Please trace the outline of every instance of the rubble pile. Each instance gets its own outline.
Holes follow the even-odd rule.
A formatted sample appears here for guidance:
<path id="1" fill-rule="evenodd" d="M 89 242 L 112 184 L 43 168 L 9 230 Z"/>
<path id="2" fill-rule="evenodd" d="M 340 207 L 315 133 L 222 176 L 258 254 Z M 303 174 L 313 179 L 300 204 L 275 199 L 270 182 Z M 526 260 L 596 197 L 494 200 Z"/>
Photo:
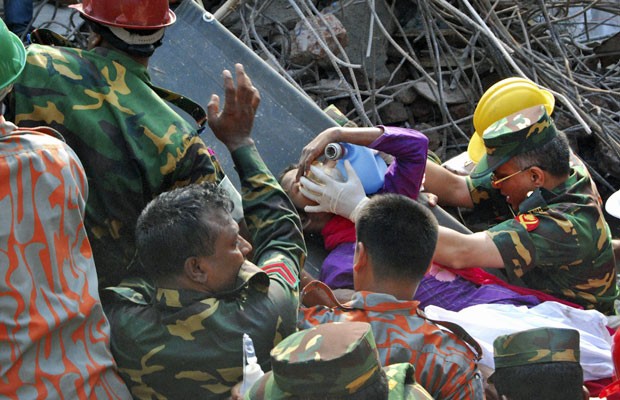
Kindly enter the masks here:
<path id="1" fill-rule="evenodd" d="M 242 0 L 221 22 L 291 82 L 322 107 L 333 104 L 346 113 L 349 118 L 360 125 L 385 124 L 415 127 L 431 137 L 431 148 L 444 160 L 464 151 L 473 132 L 472 118 L 476 103 L 486 88 L 499 79 L 510 76 L 527 77 L 551 90 L 557 99 L 554 117 L 558 126 L 566 132 L 578 153 L 587 162 L 604 197 L 620 188 L 620 5 L 616 0 L 607 1 L 403 0 L 343 0 L 334 2 L 311 0 Z M 213 11 L 223 4 L 212 4 Z"/>
<path id="2" fill-rule="evenodd" d="M 333 103 L 358 125 L 383 124 L 414 127 L 429 136 L 431 148 L 443 161 L 464 151 L 473 132 L 472 119 L 476 103 L 484 91 L 496 81 L 509 76 L 527 77 L 550 90 L 556 97 L 554 117 L 558 126 L 566 132 L 574 148 L 591 169 L 604 200 L 620 186 L 620 3 L 616 0 L 560 1 L 544 0 L 190 0 L 199 3 L 300 91 L 300 95 L 311 97 L 322 109 Z M 55 29 L 77 46 L 85 47 L 87 37 L 76 14 L 63 5 L 75 1 L 43 0 L 37 2 L 33 27 Z M 176 6 L 182 0 L 172 0 L 171 6 Z"/>

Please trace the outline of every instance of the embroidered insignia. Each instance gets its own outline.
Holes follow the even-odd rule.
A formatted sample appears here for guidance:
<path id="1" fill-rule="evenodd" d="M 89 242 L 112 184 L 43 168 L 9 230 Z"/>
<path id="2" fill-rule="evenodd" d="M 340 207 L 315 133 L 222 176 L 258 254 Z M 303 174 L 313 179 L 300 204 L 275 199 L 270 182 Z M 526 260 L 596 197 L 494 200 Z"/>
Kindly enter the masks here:
<path id="1" fill-rule="evenodd" d="M 297 283 L 297 279 L 287 266 L 283 263 L 277 263 L 275 264 L 271 264 L 261 267 L 262 270 L 269 275 L 276 275 L 278 276 L 291 287 L 295 287 Z"/>
<path id="2" fill-rule="evenodd" d="M 529 232 L 534 230 L 535 229 L 539 226 L 539 219 L 535 216 L 531 214 L 521 214 L 515 217 L 516 222 L 517 221 Z"/>

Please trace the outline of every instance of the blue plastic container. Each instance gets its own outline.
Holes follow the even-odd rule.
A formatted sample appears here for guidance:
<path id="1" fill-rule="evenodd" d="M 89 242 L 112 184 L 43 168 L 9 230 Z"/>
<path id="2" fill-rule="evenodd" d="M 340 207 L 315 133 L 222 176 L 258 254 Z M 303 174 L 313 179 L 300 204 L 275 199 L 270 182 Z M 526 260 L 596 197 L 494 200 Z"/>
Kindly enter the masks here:
<path id="1" fill-rule="evenodd" d="M 326 158 L 332 160 L 338 160 L 336 166 L 345 179 L 348 179 L 344 165 L 344 159 L 349 160 L 352 166 L 362 183 L 366 194 L 371 194 L 375 193 L 383 187 L 387 165 L 378 153 L 367 147 L 342 142 L 340 143 L 331 143 L 326 146 L 324 153 Z"/>

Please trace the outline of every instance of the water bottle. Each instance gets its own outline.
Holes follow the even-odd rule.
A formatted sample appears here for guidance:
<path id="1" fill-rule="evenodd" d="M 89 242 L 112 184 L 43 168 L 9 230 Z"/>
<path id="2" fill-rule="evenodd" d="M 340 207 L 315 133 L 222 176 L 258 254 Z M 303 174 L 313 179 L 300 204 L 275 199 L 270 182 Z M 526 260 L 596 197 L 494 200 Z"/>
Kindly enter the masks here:
<path id="1" fill-rule="evenodd" d="M 243 335 L 243 379 L 240 391 L 242 397 L 248 389 L 249 390 L 256 381 L 264 375 L 264 373 L 258 362 L 252 340 L 245 332 Z"/>
<path id="2" fill-rule="evenodd" d="M 387 170 L 387 164 L 378 153 L 367 147 L 343 142 L 339 143 L 331 143 L 327 145 L 324 151 L 325 158 L 332 160 L 338 160 L 336 166 L 345 179 L 348 179 L 344 165 L 344 159 L 348 160 L 360 179 L 364 188 L 366 194 L 371 194 L 375 193 L 383 187 L 384 181 L 384 176 Z"/>

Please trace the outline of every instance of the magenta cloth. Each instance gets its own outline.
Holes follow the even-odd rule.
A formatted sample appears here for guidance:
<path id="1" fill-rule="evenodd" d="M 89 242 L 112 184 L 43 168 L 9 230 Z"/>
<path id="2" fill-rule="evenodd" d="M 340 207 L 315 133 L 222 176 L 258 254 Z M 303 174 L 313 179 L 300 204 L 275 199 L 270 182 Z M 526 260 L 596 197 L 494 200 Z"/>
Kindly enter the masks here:
<path id="1" fill-rule="evenodd" d="M 396 193 L 417 199 L 424 175 L 428 148 L 428 138 L 423 134 L 415 130 L 404 128 L 379 126 L 384 129 L 384 133 L 372 143 L 368 147 L 394 156 L 394 160 L 389 166 L 385 176 L 384 186 L 378 193 Z M 352 222 L 348 228 L 343 224 L 342 228 L 349 231 L 338 237 L 332 231 L 329 238 L 322 231 L 327 250 L 333 249 L 323 262 L 319 279 L 325 283 L 333 289 L 353 287 L 352 269 L 355 244 L 355 235 L 351 239 L 350 231 L 353 227 Z"/>

